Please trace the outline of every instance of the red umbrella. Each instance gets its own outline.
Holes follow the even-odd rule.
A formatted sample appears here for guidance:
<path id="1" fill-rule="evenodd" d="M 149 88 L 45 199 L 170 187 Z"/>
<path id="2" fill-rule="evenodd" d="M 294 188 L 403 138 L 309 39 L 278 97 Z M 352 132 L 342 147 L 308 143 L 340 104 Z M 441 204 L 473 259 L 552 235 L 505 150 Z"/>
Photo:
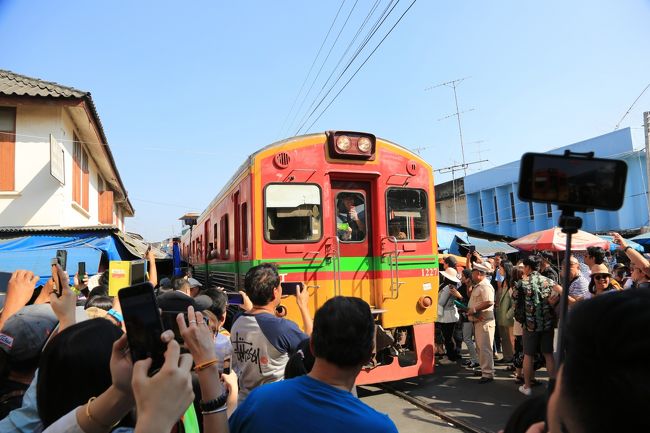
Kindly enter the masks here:
<path id="1" fill-rule="evenodd" d="M 556 227 L 532 233 L 516 240 L 510 243 L 510 245 L 520 250 L 525 251 L 543 250 L 550 251 L 564 251 L 566 246 L 566 234 L 562 232 L 560 227 Z M 608 241 L 590 233 L 580 230 L 576 234 L 572 235 L 571 251 L 583 251 L 592 246 L 598 246 L 608 251 L 610 246 Z"/>

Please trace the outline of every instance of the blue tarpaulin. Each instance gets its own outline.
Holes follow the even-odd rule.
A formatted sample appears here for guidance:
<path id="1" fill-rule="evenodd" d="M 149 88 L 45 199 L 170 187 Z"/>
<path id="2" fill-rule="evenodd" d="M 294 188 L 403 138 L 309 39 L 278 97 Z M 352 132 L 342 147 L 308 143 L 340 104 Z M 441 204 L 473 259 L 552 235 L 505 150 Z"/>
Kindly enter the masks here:
<path id="1" fill-rule="evenodd" d="M 67 271 L 72 278 L 76 272 L 79 262 L 85 262 L 88 275 L 96 274 L 102 253 L 106 254 L 108 260 L 131 260 L 133 255 L 110 233 L 94 233 L 68 233 L 59 235 L 45 234 L 47 235 L 33 234 L 5 239 L 0 239 L 0 272 L 12 273 L 18 269 L 24 269 L 32 271 L 41 277 L 39 284 L 44 284 L 51 275 L 51 259 L 55 257 L 57 250 L 67 250 Z"/>
<path id="2" fill-rule="evenodd" d="M 469 243 L 475 246 L 479 254 L 483 256 L 488 257 L 494 256 L 498 252 L 503 252 L 507 254 L 513 253 L 517 253 L 519 251 L 508 244 L 504 242 L 498 241 L 492 241 L 485 239 L 475 237 L 471 236 L 468 236 Z"/>
<path id="3" fill-rule="evenodd" d="M 467 239 L 467 232 L 457 228 L 438 224 L 437 229 L 437 233 L 438 251 L 447 251 L 453 254 L 458 254 L 458 243 L 469 243 Z"/>

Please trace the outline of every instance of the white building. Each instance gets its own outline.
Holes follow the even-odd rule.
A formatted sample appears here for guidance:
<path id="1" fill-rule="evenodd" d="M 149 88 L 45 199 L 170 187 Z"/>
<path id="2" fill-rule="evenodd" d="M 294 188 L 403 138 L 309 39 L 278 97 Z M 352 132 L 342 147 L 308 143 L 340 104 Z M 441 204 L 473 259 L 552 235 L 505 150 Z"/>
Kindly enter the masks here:
<path id="1" fill-rule="evenodd" d="M 6 71 L 0 69 L 0 227 L 30 227 L 43 226 L 66 227 L 84 227 L 102 225 L 113 225 L 124 231 L 124 218 L 135 214 L 116 166 L 90 93 Z"/>

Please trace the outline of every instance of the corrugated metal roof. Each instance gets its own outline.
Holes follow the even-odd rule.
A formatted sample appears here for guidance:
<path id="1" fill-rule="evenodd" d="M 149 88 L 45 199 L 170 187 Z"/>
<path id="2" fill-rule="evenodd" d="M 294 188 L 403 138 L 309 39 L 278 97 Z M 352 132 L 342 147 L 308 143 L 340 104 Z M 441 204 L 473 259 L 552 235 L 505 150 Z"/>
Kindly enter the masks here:
<path id="1" fill-rule="evenodd" d="M 82 98 L 90 95 L 89 93 L 70 87 L 61 85 L 57 83 L 45 81 L 38 79 L 29 77 L 12 72 L 0 69 L 0 93 L 7 95 L 26 96 L 56 97 L 69 98 Z"/>
<path id="2" fill-rule="evenodd" d="M 33 233 L 65 233 L 89 231 L 97 232 L 102 231 L 117 232 L 119 231 L 118 227 L 111 225 L 103 225 L 101 226 L 88 226 L 72 227 L 50 226 L 42 226 L 22 227 L 10 226 L 0 227 L 0 233 L 14 234 Z"/>

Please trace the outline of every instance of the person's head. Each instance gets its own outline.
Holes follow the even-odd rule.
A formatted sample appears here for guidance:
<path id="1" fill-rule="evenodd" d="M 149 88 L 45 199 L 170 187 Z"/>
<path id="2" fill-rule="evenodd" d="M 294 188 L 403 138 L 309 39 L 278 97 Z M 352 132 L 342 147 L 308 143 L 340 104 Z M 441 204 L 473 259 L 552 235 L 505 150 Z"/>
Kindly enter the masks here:
<path id="1" fill-rule="evenodd" d="M 601 264 L 592 266 L 591 271 L 591 281 L 589 287 L 590 292 L 594 294 L 598 294 L 603 292 L 612 288 L 611 282 L 612 276 L 608 269 L 606 265 Z"/>
<path id="2" fill-rule="evenodd" d="M 585 262 L 590 268 L 597 264 L 603 264 L 605 259 L 605 250 L 600 247 L 587 247 L 587 253 L 585 257 Z"/>
<path id="3" fill-rule="evenodd" d="M 545 269 L 551 265 L 553 261 L 553 254 L 549 251 L 542 251 L 538 254 L 540 258 L 540 269 Z"/>
<path id="4" fill-rule="evenodd" d="M 470 285 L 472 282 L 472 271 L 468 269 L 463 269 L 461 275 L 461 282 L 466 285 Z"/>
<path id="5" fill-rule="evenodd" d="M 315 314 L 311 339 L 311 349 L 317 361 L 322 360 L 342 369 L 356 370 L 355 375 L 368 362 L 372 355 L 375 335 L 375 324 L 368 304 L 360 298 L 338 296 L 328 300 Z"/>
<path id="6" fill-rule="evenodd" d="M 522 279 L 524 275 L 524 273 L 523 266 L 516 265 L 518 266 L 513 266 L 510 281 L 510 285 L 511 287 L 515 287 L 516 283 Z"/>
<path id="7" fill-rule="evenodd" d="M 510 261 L 506 260 L 505 261 L 501 260 L 499 266 L 499 270 L 500 274 L 504 277 L 504 281 L 508 285 L 510 285 L 513 271 L 513 265 Z"/>
<path id="8" fill-rule="evenodd" d="M 305 339 L 298 345 L 298 349 L 290 356 L 285 368 L 284 379 L 290 379 L 296 377 L 305 375 L 309 373 L 313 367 L 315 359 L 311 351 L 309 339 Z"/>
<path id="9" fill-rule="evenodd" d="M 226 309 L 228 301 L 227 295 L 224 291 L 219 289 L 215 287 L 212 287 L 201 290 L 200 294 L 207 296 L 212 300 L 212 305 L 207 309 L 215 315 L 217 319 L 221 327 L 225 321 L 226 317 Z"/>
<path id="10" fill-rule="evenodd" d="M 98 285 L 91 290 L 88 295 L 88 299 L 89 299 L 96 296 L 107 296 L 109 295 L 108 286 L 102 285 Z"/>
<path id="11" fill-rule="evenodd" d="M 189 294 L 193 297 L 194 297 L 198 296 L 202 287 L 203 286 L 201 282 L 200 282 L 194 278 L 191 277 L 187 279 L 189 286 L 189 290 L 190 290 Z"/>
<path id="12" fill-rule="evenodd" d="M 643 268 L 640 267 L 634 264 L 631 264 L 632 268 L 631 269 L 631 278 L 634 283 L 638 283 L 645 282 L 650 280 L 650 277 L 644 272 Z"/>
<path id="13" fill-rule="evenodd" d="M 84 309 L 89 309 L 87 308 L 95 307 L 102 310 L 109 311 L 113 306 L 113 300 L 111 297 L 107 296 L 96 295 L 89 298 L 84 305 Z"/>
<path id="14" fill-rule="evenodd" d="M 355 205 L 355 196 L 352 194 L 341 194 L 341 199 L 342 207 L 347 211 L 351 210 Z"/>
<path id="15" fill-rule="evenodd" d="M 265 306 L 275 302 L 279 304 L 281 297 L 280 277 L 278 274 L 277 265 L 270 263 L 264 263 L 249 269 L 245 276 L 244 283 L 244 290 L 254 306 Z"/>
<path id="16" fill-rule="evenodd" d="M 650 352 L 650 340 L 647 336 L 647 327 L 650 322 L 650 290 L 628 290 L 579 303 L 573 308 L 568 318 L 566 330 L 566 356 L 563 366 L 558 372 L 558 379 L 553 393 L 549 399 L 547 416 L 550 433 L 566 431 L 571 433 L 629 431 L 650 431 L 650 419 L 640 416 L 650 405 L 650 377 L 647 372 L 647 362 L 641 354 Z M 607 366 L 607 373 L 603 374 L 603 366 Z M 611 357 L 611 353 L 616 353 L 615 361 Z"/>
<path id="17" fill-rule="evenodd" d="M 174 291 L 177 291 L 190 295 L 190 284 L 188 279 L 186 278 L 178 277 L 178 278 L 173 279 L 172 284 Z"/>
<path id="18" fill-rule="evenodd" d="M 472 267 L 472 282 L 476 284 L 484 280 L 488 274 L 493 273 L 493 268 L 489 262 L 484 262 L 480 263 L 474 263 Z"/>
<path id="19" fill-rule="evenodd" d="M 535 255 L 531 255 L 529 256 L 523 260 L 524 270 L 524 274 L 527 275 L 531 274 L 533 272 L 537 272 L 540 270 L 540 266 L 541 260 L 539 256 Z"/>
<path id="20" fill-rule="evenodd" d="M 37 389 L 37 403 L 39 415 L 45 428 L 75 408 L 86 403 L 90 397 L 101 395 L 111 384 L 110 361 L 113 343 L 121 337 L 122 333 L 121 329 L 105 319 L 90 319 L 65 329 L 51 339 L 43 352 L 39 365 Z"/>
<path id="21" fill-rule="evenodd" d="M 449 267 L 439 273 L 440 279 L 440 288 L 450 284 L 454 287 L 460 282 L 456 268 Z"/>
<path id="22" fill-rule="evenodd" d="M 494 257 L 491 257 L 487 259 L 487 262 L 491 265 L 492 269 L 496 269 L 496 261 Z"/>
<path id="23" fill-rule="evenodd" d="M 172 280 L 169 278 L 164 277 L 160 281 L 157 290 L 157 294 L 160 294 L 168 292 L 173 290 Z"/>
<path id="24" fill-rule="evenodd" d="M 6 321 L 0 333 L 0 369 L 32 376 L 38 365 L 42 348 L 50 334 L 56 326 L 58 321 L 50 306 L 46 304 L 24 306 Z"/>
<path id="25" fill-rule="evenodd" d="M 457 261 L 455 257 L 451 256 L 446 256 L 443 260 L 443 269 L 447 269 L 449 267 L 455 269 L 457 265 Z"/>

